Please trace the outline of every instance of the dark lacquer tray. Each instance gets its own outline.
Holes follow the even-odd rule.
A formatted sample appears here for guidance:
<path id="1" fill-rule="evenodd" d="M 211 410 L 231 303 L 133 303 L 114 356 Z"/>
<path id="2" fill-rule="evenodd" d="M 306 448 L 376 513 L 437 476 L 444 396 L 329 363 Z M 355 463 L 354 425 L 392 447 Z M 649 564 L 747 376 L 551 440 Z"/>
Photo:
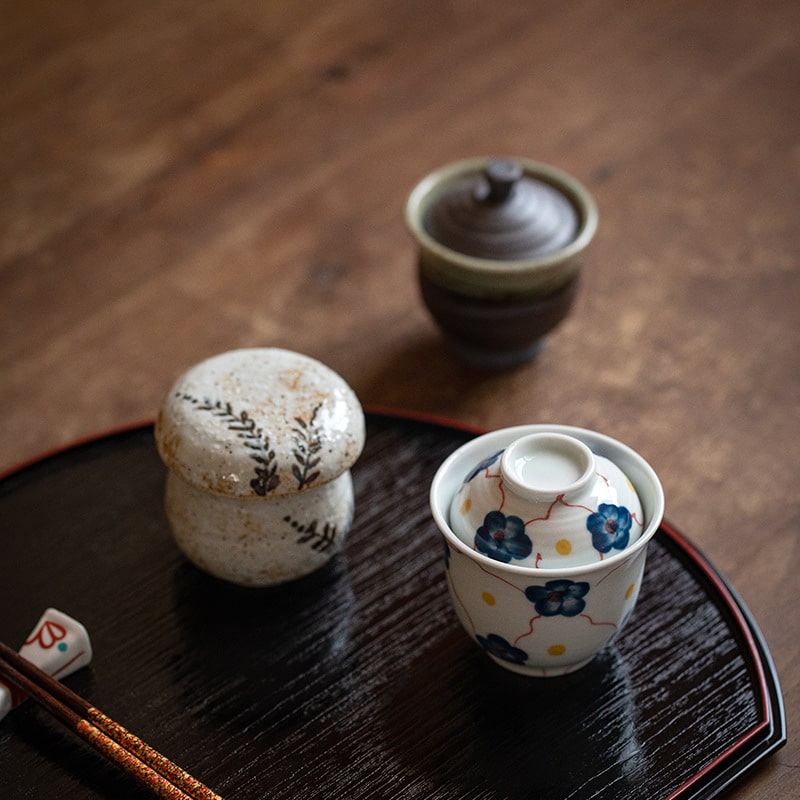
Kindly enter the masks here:
<path id="1" fill-rule="evenodd" d="M 70 686 L 228 798 L 605 798 L 714 797 L 786 741 L 780 690 L 766 646 L 746 608 L 720 575 L 684 537 L 665 523 L 652 544 L 638 607 L 621 637 L 590 666 L 564 678 L 534 679 L 513 675 L 492 664 L 457 623 L 445 589 L 441 544 L 427 507 L 428 484 L 442 459 L 473 434 L 449 425 L 370 413 L 366 448 L 354 471 L 357 519 L 343 549 L 321 572 L 280 589 L 250 590 L 227 585 L 203 574 L 181 558 L 170 537 L 162 508 L 163 470 L 147 425 L 76 446 L 16 471 L 0 480 L 0 532 L 4 573 L 0 588 L 0 639 L 19 646 L 47 606 L 55 606 L 86 624 L 96 652 L 92 665 L 65 679 Z M 0 782 L 3 798 L 143 798 L 149 795 L 29 702 L 0 722 Z"/>

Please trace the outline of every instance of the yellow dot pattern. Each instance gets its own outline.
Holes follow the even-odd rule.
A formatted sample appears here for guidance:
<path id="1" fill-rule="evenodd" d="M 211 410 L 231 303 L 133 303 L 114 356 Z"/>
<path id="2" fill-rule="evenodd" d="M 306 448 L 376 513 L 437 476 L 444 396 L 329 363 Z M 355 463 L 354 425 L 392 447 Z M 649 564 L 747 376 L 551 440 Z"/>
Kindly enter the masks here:
<path id="1" fill-rule="evenodd" d="M 629 598 L 633 595 L 635 588 L 635 584 L 631 584 L 628 588 L 625 593 L 625 599 L 631 599 Z"/>
<path id="2" fill-rule="evenodd" d="M 558 554 L 564 556 L 571 554 L 572 550 L 572 546 L 571 542 L 567 539 L 561 539 L 556 543 L 555 548 Z"/>
<path id="3" fill-rule="evenodd" d="M 494 606 L 496 602 L 496 598 L 492 594 L 488 592 L 482 592 L 482 598 L 485 603 L 490 606 Z"/>
<path id="4" fill-rule="evenodd" d="M 470 498 L 466 498 L 464 502 L 461 507 L 461 511 L 462 515 L 468 514 L 471 509 L 472 503 Z"/>
<path id="5" fill-rule="evenodd" d="M 559 656 L 563 655 L 566 651 L 566 646 L 562 644 L 554 644 L 547 648 L 547 652 L 552 656 Z"/>

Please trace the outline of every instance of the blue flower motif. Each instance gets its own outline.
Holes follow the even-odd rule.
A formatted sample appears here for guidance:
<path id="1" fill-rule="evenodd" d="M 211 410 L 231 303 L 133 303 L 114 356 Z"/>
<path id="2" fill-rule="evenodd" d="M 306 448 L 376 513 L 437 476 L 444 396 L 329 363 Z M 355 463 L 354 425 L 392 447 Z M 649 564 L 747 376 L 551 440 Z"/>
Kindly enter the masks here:
<path id="1" fill-rule="evenodd" d="M 494 559 L 506 563 L 513 559 L 524 559 L 530 555 L 533 547 L 531 539 L 525 534 L 525 526 L 523 520 L 516 516 L 507 516 L 500 511 L 491 511 L 485 516 L 483 525 L 477 529 L 474 542 L 477 550 Z"/>
<path id="2" fill-rule="evenodd" d="M 540 615 L 547 617 L 562 615 L 568 617 L 578 616 L 586 606 L 583 598 L 588 592 L 591 586 L 586 582 L 577 582 L 567 579 L 555 579 L 546 582 L 545 586 L 528 586 L 525 591 L 526 597 L 533 603 L 536 610 Z"/>
<path id="3" fill-rule="evenodd" d="M 608 553 L 612 548 L 623 549 L 628 545 L 632 520 L 631 514 L 626 507 L 609 504 L 600 504 L 598 511 L 593 513 L 587 518 L 586 525 L 592 536 L 593 547 L 601 553 Z"/>
<path id="4" fill-rule="evenodd" d="M 493 465 L 504 451 L 505 450 L 500 450 L 479 463 L 465 478 L 463 482 L 464 484 L 468 483 L 479 474 Z"/>
<path id="5" fill-rule="evenodd" d="M 502 637 L 496 634 L 488 634 L 487 638 L 477 634 L 476 638 L 479 644 L 490 654 L 500 659 L 514 663 L 520 664 L 528 659 L 527 653 L 509 643 Z"/>

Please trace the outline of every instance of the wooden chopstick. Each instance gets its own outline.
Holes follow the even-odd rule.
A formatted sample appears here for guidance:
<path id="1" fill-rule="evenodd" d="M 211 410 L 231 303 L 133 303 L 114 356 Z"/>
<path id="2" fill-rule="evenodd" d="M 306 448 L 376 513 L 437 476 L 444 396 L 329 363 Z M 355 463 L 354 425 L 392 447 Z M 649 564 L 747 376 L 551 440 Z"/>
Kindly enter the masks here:
<path id="1" fill-rule="evenodd" d="M 0 675 L 10 681 L 32 699 L 51 713 L 97 751 L 116 764 L 158 796 L 170 800 L 223 800 L 216 793 L 93 706 L 8 646 L 0 642 Z"/>

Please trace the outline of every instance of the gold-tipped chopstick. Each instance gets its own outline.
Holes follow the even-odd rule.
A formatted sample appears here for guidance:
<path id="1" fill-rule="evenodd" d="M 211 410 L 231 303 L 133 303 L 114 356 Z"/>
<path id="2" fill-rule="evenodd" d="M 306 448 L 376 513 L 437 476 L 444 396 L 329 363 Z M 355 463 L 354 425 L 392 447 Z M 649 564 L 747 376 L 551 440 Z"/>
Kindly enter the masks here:
<path id="1" fill-rule="evenodd" d="M 0 641 L 0 676 L 6 679 L 52 714 L 96 750 L 116 764 L 158 796 L 170 800 L 222 800 L 220 796 L 72 691 Z"/>

